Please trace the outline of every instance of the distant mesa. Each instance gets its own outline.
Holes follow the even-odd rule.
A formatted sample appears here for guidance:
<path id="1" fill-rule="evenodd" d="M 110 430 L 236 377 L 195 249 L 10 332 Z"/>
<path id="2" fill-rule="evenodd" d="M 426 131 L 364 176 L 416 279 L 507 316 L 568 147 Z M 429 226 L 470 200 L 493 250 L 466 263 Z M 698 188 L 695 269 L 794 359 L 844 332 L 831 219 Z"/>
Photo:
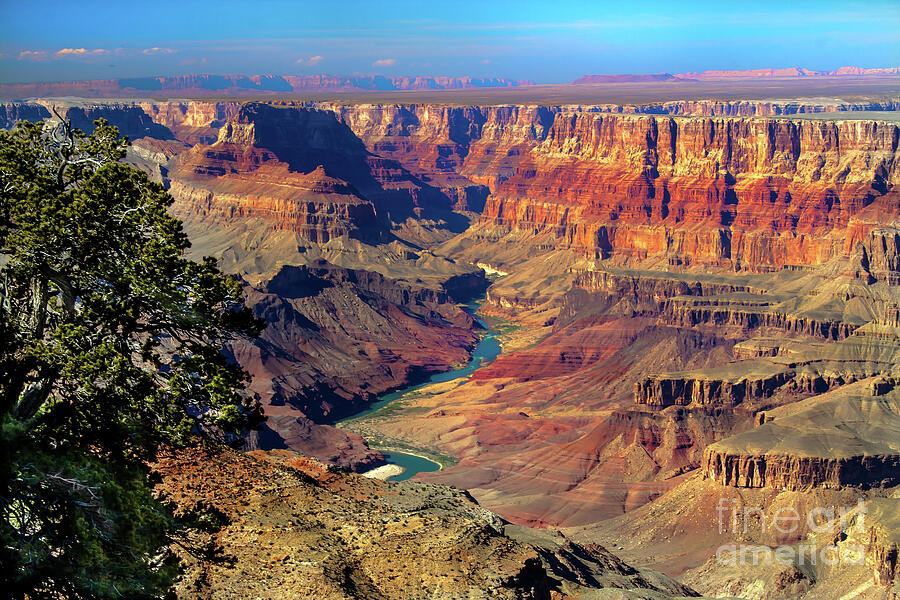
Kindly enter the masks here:
<path id="1" fill-rule="evenodd" d="M 577 85 L 582 84 L 617 83 L 628 83 L 651 82 L 670 81 L 679 79 L 679 77 L 668 73 L 660 73 L 656 74 L 616 74 L 586 75 L 579 78 L 572 83 Z"/>
<path id="2" fill-rule="evenodd" d="M 650 82 L 715 80 L 722 79 L 764 79 L 860 76 L 895 76 L 900 75 L 900 67 L 880 68 L 866 68 L 846 66 L 835 70 L 818 71 L 801 68 L 738 70 L 709 70 L 701 72 L 690 72 L 678 74 L 661 73 L 657 74 L 614 74 L 586 75 L 574 80 L 573 84 L 629 83 Z"/>

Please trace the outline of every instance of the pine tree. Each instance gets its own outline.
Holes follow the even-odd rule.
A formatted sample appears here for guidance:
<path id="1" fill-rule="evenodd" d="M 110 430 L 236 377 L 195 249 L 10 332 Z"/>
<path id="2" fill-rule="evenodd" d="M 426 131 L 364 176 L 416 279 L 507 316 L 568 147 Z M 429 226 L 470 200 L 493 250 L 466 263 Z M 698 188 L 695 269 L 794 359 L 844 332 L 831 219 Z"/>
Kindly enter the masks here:
<path id="1" fill-rule="evenodd" d="M 102 120 L 88 136 L 61 120 L 55 125 L 20 123 L 12 131 L 0 131 L 0 435 L 0 585 L 14 597 L 45 598 L 160 597 L 177 574 L 166 553 L 176 524 L 162 503 L 153 497 L 146 466 L 162 446 L 188 445 L 197 434 L 220 437 L 245 431 L 260 414 L 258 405 L 242 391 L 248 375 L 222 352 L 224 344 L 235 336 L 258 336 L 261 325 L 243 304 L 240 282 L 221 273 L 211 257 L 195 263 L 184 256 L 190 245 L 179 221 L 166 212 L 173 199 L 143 172 L 123 163 L 128 142 Z"/>

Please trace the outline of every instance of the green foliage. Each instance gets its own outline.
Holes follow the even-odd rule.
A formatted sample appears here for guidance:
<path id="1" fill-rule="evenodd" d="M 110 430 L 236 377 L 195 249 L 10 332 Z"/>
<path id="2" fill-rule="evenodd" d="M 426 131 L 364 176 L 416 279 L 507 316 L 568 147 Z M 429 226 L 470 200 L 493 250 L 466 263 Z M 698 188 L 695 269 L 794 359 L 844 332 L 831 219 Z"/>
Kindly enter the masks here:
<path id="1" fill-rule="evenodd" d="M 14 596 L 36 598 L 160 597 L 171 584 L 176 570 L 166 557 L 175 521 L 151 493 L 146 464 L 161 447 L 188 444 L 198 433 L 222 437 L 241 433 L 260 419 L 259 405 L 241 392 L 248 376 L 222 353 L 223 345 L 236 336 L 258 336 L 261 325 L 243 304 L 240 282 L 221 273 L 211 257 L 197 264 L 184 256 L 189 243 L 180 223 L 166 212 L 173 199 L 142 172 L 120 162 L 128 144 L 102 120 L 89 137 L 64 122 L 55 127 L 23 122 L 10 132 L 0 131 L 0 458 L 0 583 Z"/>

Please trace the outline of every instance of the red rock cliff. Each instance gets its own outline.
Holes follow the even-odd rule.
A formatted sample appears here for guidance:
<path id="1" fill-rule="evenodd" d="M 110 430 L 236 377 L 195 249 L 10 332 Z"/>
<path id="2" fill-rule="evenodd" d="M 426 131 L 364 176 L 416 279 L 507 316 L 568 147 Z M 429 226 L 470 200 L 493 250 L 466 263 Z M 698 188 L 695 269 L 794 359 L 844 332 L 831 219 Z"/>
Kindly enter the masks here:
<path id="1" fill-rule="evenodd" d="M 486 202 L 482 226 L 553 235 L 561 245 L 593 253 L 623 253 L 642 257 L 661 252 L 680 262 L 695 262 L 755 269 L 777 268 L 785 264 L 816 264 L 851 251 L 852 245 L 874 227 L 874 222 L 891 222 L 899 215 L 894 198 L 880 198 L 900 181 L 900 161 L 896 160 L 900 128 L 896 124 L 871 121 L 793 121 L 782 119 L 679 118 L 558 112 L 545 140 L 534 147 L 509 179 L 501 183 Z M 865 208 L 878 202 L 877 215 L 866 213 Z"/>

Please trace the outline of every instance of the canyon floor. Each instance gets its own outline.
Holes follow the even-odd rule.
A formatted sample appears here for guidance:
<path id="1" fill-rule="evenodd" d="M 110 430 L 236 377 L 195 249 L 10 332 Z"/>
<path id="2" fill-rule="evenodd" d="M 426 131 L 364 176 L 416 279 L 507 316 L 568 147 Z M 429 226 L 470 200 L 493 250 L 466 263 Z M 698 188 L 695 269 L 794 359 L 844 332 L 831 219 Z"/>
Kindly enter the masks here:
<path id="1" fill-rule="evenodd" d="M 564 88 L 372 93 L 361 97 L 100 101 L 42 99 L 1 105 L 6 127 L 19 119 L 50 119 L 52 107 L 83 128 L 104 117 L 134 140 L 127 159 L 167 186 L 197 256 L 212 255 L 244 284 L 249 305 L 269 324 L 259 341 L 232 343 L 227 351 L 250 373 L 269 420 L 240 453 L 197 449 L 158 460 L 159 490 L 183 509 L 214 514 L 215 528 L 190 534 L 214 561 L 179 551 L 187 567 L 180 597 L 475 598 L 661 598 L 703 595 L 748 598 L 895 598 L 900 592 L 900 155 L 900 82 L 883 79 L 593 85 Z M 462 377 L 417 388 L 380 411 L 346 422 L 384 396 L 465 364 L 489 329 L 503 353 Z M 397 484 L 358 476 L 387 462 L 380 448 L 413 450 L 439 461 L 443 468 Z M 745 547 L 781 552 L 776 559 L 723 559 L 722 550 Z M 466 311 L 465 304 L 482 297 L 478 318 Z"/>

